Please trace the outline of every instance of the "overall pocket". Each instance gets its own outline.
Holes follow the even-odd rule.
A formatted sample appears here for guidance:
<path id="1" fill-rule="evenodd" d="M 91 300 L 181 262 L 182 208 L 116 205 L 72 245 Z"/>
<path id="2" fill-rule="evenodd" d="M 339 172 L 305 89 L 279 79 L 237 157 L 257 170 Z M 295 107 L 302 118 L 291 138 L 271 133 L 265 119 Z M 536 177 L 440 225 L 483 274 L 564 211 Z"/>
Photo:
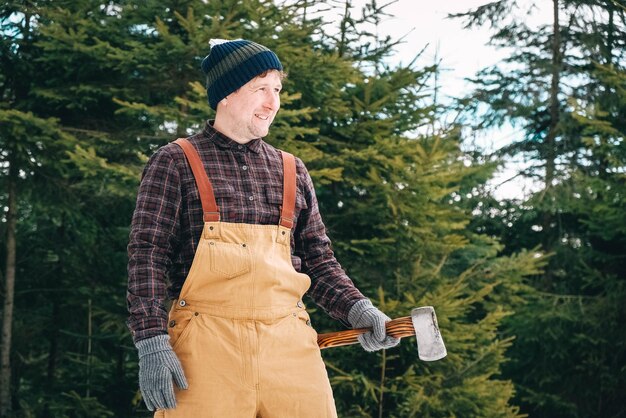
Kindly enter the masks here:
<path id="1" fill-rule="evenodd" d="M 197 315 L 195 313 L 187 310 L 181 311 L 174 311 L 170 316 L 168 324 L 168 333 L 170 337 L 170 343 L 173 349 L 177 349 L 186 338 L 188 336 L 193 325 L 194 319 Z"/>
<path id="2" fill-rule="evenodd" d="M 249 249 L 245 244 L 225 242 L 214 240 L 210 240 L 208 247 L 208 251 L 210 255 L 210 265 L 211 271 L 226 279 L 231 279 L 245 274 L 249 272 L 251 268 L 251 257 Z"/>
<path id="3" fill-rule="evenodd" d="M 300 324 L 300 328 L 302 329 L 304 333 L 308 334 L 312 341 L 315 346 L 317 346 L 317 339 L 318 335 L 317 331 L 313 327 L 308 312 L 304 311 L 300 311 L 297 315 Z"/>

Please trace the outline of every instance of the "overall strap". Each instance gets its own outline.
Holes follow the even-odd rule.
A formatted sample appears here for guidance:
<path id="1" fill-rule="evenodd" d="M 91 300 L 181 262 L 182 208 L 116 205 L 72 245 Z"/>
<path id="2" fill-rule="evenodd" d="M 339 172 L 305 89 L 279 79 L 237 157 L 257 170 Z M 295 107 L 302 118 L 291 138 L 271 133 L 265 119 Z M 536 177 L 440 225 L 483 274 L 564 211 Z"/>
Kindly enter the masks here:
<path id="1" fill-rule="evenodd" d="M 212 186 L 196 149 L 186 138 L 179 138 L 173 142 L 181 147 L 190 165 L 199 191 L 203 212 L 203 216 L 204 222 L 220 222 L 220 216 L 219 209 L 216 202 Z"/>
<path id="2" fill-rule="evenodd" d="M 296 172 L 295 159 L 293 155 L 287 152 L 281 151 L 283 162 L 283 167 L 284 171 L 283 176 L 283 200 L 280 219 L 280 225 L 289 229 L 293 228 L 294 220 L 296 189 Z"/>

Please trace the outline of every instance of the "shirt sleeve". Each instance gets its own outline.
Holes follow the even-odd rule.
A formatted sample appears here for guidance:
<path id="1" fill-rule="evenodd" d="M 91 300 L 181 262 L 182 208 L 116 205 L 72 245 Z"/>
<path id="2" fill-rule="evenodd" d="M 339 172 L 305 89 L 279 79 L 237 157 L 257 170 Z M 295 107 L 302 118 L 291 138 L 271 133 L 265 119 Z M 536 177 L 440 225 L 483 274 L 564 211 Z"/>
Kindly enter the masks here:
<path id="1" fill-rule="evenodd" d="M 296 159 L 299 176 L 302 183 L 302 189 L 308 207 L 300 212 L 295 230 L 295 253 L 302 261 L 301 271 L 309 276 L 311 280 L 311 286 L 308 293 L 317 305 L 321 307 L 332 317 L 339 320 L 349 327 L 347 319 L 349 310 L 356 302 L 365 298 L 345 272 L 335 257 L 331 245 L 331 241 L 327 234 L 320 212 L 312 180 L 306 168 L 300 159 Z"/>
<path id="2" fill-rule="evenodd" d="M 181 201 L 180 176 L 175 163 L 166 148 L 160 148 L 150 159 L 144 169 L 138 192 L 136 205 L 131 224 L 128 248 L 128 280 L 127 303 L 129 314 L 127 323 L 135 342 L 158 335 L 167 333 L 167 311 L 165 305 L 167 297 L 167 274 L 172 262 L 172 255 L 179 244 L 178 236 Z"/>

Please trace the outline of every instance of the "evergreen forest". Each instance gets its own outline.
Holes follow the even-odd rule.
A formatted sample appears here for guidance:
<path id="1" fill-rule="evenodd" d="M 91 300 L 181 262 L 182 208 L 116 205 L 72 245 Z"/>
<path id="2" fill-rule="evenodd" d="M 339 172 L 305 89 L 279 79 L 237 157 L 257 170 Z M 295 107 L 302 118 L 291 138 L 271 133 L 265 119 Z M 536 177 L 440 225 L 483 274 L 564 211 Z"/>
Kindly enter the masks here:
<path id="1" fill-rule="evenodd" d="M 489 29 L 491 45 L 505 55 L 503 61 L 478 71 L 452 101 L 437 100 L 438 80 L 445 63 L 417 64 L 427 45 L 415 45 L 415 59 L 406 64 L 389 64 L 402 40 L 380 35 L 375 28 L 388 15 L 388 3 L 369 0 L 357 8 L 351 0 L 5 0 L 0 5 L 0 287 L 2 318 L 0 388 L 0 418 L 63 417 L 149 417 L 138 387 L 138 358 L 126 322 L 127 251 L 130 223 L 143 166 L 158 147 L 198 131 L 215 114 L 208 104 L 200 63 L 212 38 L 255 40 L 276 52 L 287 71 L 280 110 L 266 141 L 301 158 L 310 171 L 335 255 L 360 290 L 391 318 L 407 316 L 413 307 L 433 305 L 449 355 L 436 363 L 419 361 L 413 337 L 391 349 L 370 354 L 357 345 L 322 350 L 340 417 L 540 417 L 553 418 L 626 417 L 626 0 L 551 0 L 548 23 L 535 27 L 527 22 L 539 0 L 495 0 L 450 17 L 468 30 Z M 493 181 L 499 169 L 513 161 L 523 162 L 515 176 L 536 185 L 533 191 L 515 198 L 497 197 Z M 486 153 L 472 138 L 509 126 L 521 134 L 513 141 Z M 316 331 L 323 333 L 346 328 L 305 299 Z"/>

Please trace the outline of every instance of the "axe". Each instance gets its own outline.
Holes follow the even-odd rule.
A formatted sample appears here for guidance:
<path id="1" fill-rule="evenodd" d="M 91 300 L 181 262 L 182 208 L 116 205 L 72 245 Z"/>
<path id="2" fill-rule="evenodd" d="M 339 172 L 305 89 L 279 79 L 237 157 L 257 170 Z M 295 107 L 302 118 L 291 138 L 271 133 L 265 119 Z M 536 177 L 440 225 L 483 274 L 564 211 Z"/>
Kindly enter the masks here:
<path id="1" fill-rule="evenodd" d="M 448 354 L 440 333 L 435 312 L 433 306 L 425 306 L 413 309 L 410 316 L 394 319 L 386 323 L 386 327 L 387 335 L 397 338 L 407 337 L 414 335 L 416 336 L 419 358 L 424 361 L 435 361 L 441 359 Z M 349 330 L 319 334 L 317 340 L 320 349 L 349 345 L 358 343 L 358 336 L 371 330 L 367 328 L 360 328 Z"/>

